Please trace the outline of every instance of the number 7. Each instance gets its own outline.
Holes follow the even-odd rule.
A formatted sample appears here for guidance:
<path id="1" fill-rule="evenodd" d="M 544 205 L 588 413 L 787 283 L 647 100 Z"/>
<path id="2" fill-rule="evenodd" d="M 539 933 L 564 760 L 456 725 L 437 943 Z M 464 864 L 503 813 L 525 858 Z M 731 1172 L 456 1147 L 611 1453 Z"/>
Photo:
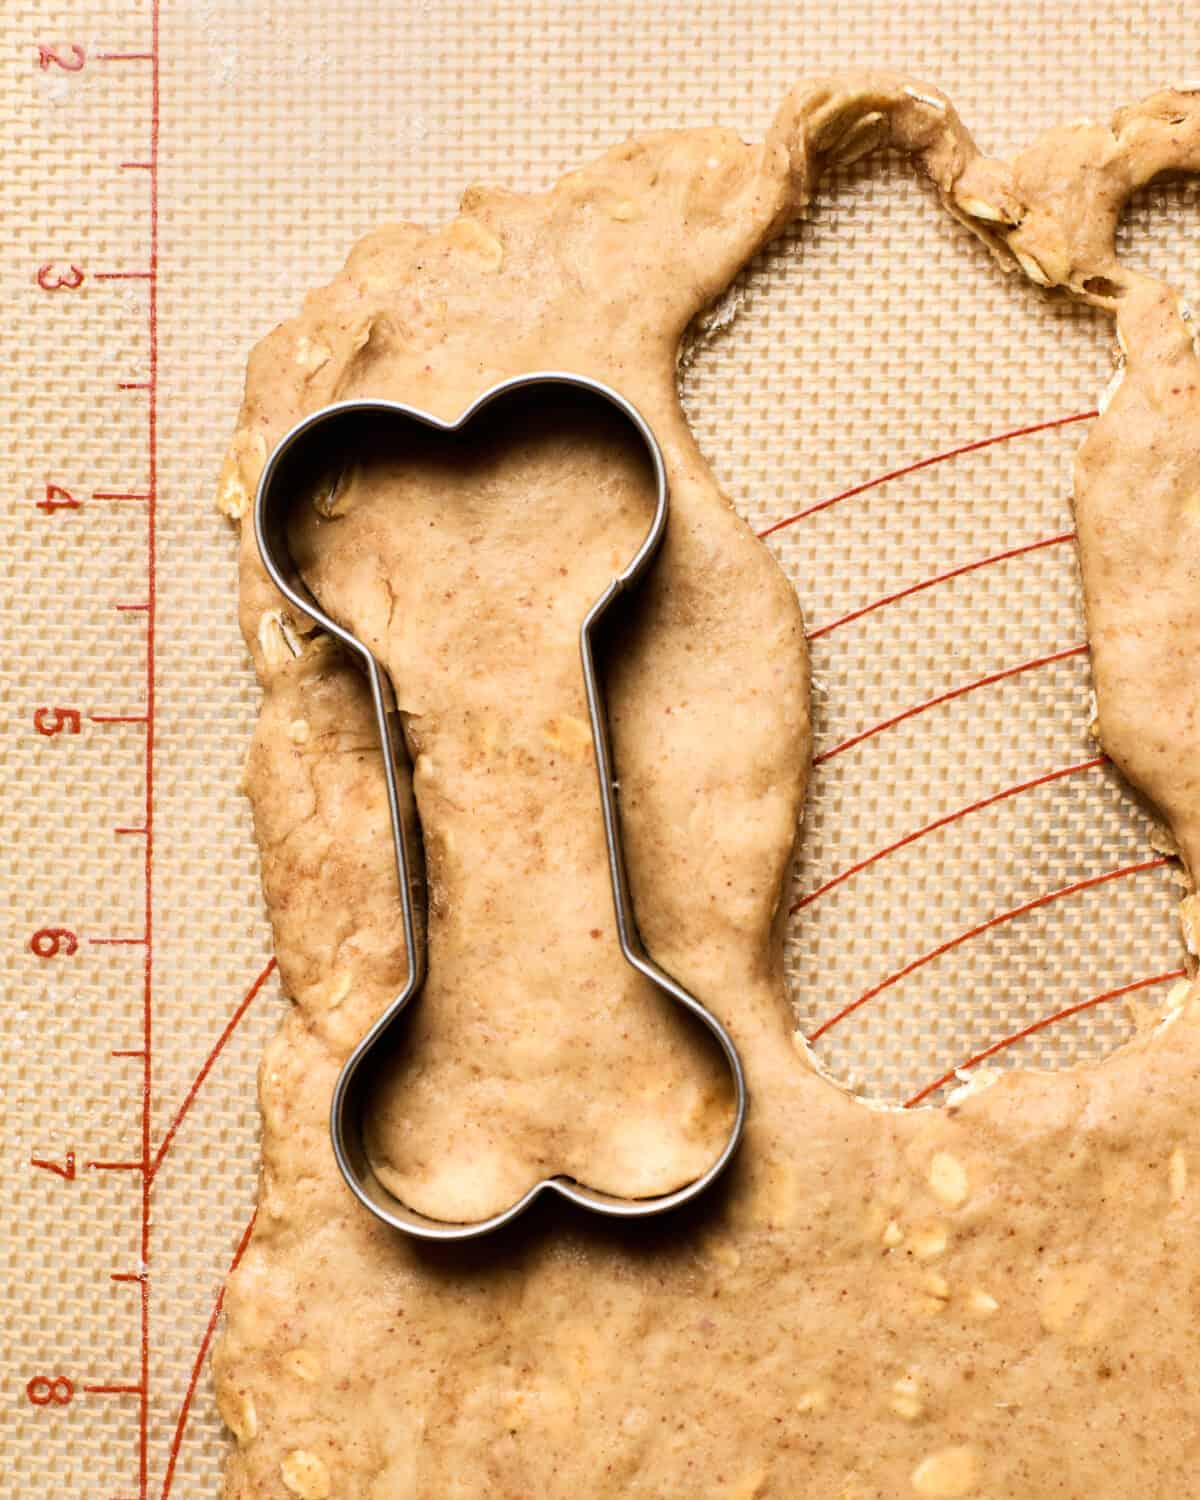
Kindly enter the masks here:
<path id="1" fill-rule="evenodd" d="M 67 1153 L 62 1164 L 53 1161 L 30 1157 L 30 1163 L 33 1167 L 42 1169 L 55 1174 L 68 1181 L 73 1181 L 76 1177 L 76 1157 L 74 1151 Z"/>

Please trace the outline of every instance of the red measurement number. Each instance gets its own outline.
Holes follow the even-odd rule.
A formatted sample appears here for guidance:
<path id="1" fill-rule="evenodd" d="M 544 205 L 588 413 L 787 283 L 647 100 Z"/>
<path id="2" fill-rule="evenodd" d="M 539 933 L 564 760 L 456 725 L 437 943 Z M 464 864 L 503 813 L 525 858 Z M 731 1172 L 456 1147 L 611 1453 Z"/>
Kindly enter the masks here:
<path id="1" fill-rule="evenodd" d="M 61 952 L 72 956 L 78 949 L 78 939 L 76 933 L 64 928 L 44 928 L 36 932 L 30 940 L 29 947 L 38 956 L 43 959 L 50 959 L 58 956 Z"/>
<path id="2" fill-rule="evenodd" d="M 35 279 L 38 286 L 48 292 L 53 292 L 78 289 L 85 281 L 85 272 L 78 266 L 72 263 L 65 272 L 57 270 L 53 263 L 45 263 L 38 268 Z"/>
<path id="3" fill-rule="evenodd" d="M 69 72 L 78 72 L 83 69 L 86 59 L 85 48 L 72 42 L 63 47 L 51 46 L 43 44 L 38 45 L 38 65 L 42 71 L 48 70 L 52 65 Z"/>
<path id="4" fill-rule="evenodd" d="M 28 1381 L 25 1390 L 28 1399 L 33 1405 L 43 1407 L 53 1405 L 66 1406 L 72 1401 L 76 1388 L 70 1379 L 62 1375 L 53 1376 L 37 1375 Z"/>
<path id="5" fill-rule="evenodd" d="M 81 732 L 81 712 L 74 708 L 39 706 L 33 713 L 33 723 L 36 733 L 46 737 L 54 737 L 61 733 L 76 735 Z"/>
<path id="6" fill-rule="evenodd" d="M 36 502 L 37 508 L 49 515 L 61 509 L 75 509 L 81 507 L 82 502 L 78 500 L 65 489 L 56 485 L 47 483 L 45 487 L 45 494 L 44 498 Z"/>
<path id="7" fill-rule="evenodd" d="M 31 1166 L 53 1173 L 68 1181 L 74 1181 L 76 1177 L 76 1157 L 73 1151 L 67 1153 L 62 1164 L 46 1159 L 30 1158 Z"/>

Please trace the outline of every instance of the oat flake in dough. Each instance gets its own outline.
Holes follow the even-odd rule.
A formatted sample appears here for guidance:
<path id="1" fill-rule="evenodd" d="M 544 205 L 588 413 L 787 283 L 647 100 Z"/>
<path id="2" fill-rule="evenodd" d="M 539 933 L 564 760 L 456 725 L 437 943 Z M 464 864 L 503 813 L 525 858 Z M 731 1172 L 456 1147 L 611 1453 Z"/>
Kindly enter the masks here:
<path id="1" fill-rule="evenodd" d="M 330 647 L 280 610 L 243 526 L 240 610 L 265 696 L 247 773 L 281 973 L 296 1004 L 262 1062 L 263 1170 L 257 1226 L 229 1290 L 214 1366 L 220 1407 L 238 1442 L 226 1474 L 226 1500 L 471 1500 L 547 1496 L 842 1500 L 1190 1497 L 1200 1468 L 1200 1125 L 1195 1107 L 1200 989 L 1180 983 L 1165 1021 L 1099 1066 L 1050 1076 L 1010 1074 L 942 1111 L 871 1112 L 819 1076 L 793 1040 L 780 959 L 781 893 L 804 793 L 809 750 L 806 646 L 793 592 L 715 485 L 679 411 L 674 368 L 680 335 L 763 242 L 803 210 L 824 168 L 886 143 L 911 153 L 950 209 L 1010 265 L 1116 313 L 1126 357 L 1123 380 L 1079 453 L 1075 500 L 1100 727 L 1107 751 L 1161 811 L 1193 875 L 1200 857 L 1200 371 L 1190 318 L 1168 287 L 1117 262 L 1112 235 L 1128 193 L 1166 169 L 1200 170 L 1200 97 L 1165 91 L 1103 123 L 1053 130 L 1011 163 L 982 158 L 940 93 L 864 74 L 800 85 L 760 146 L 715 128 L 632 140 L 538 196 L 472 188 L 447 229 L 386 228 L 358 245 L 340 276 L 256 348 L 220 502 L 240 518 L 268 448 L 299 416 L 339 396 L 384 395 L 454 417 L 486 384 L 531 368 L 564 367 L 608 380 L 642 408 L 666 451 L 674 504 L 667 546 L 609 681 L 637 915 L 651 952 L 721 1015 L 743 1052 L 754 1100 L 743 1150 L 727 1185 L 683 1225 L 627 1230 L 558 1215 L 472 1249 L 422 1248 L 382 1230 L 344 1190 L 327 1141 L 328 1099 L 340 1064 L 403 976 L 382 783 L 361 682 Z M 433 1210 L 486 1204 L 552 1159 L 629 1190 L 634 1165 L 646 1191 L 687 1176 L 723 1122 L 720 1080 L 629 981 L 612 937 L 607 887 L 596 871 L 593 774 L 565 640 L 638 509 L 637 485 L 602 434 L 542 435 L 481 457 L 474 485 L 452 471 L 364 465 L 300 531 L 323 602 L 355 625 L 392 670 L 411 735 L 435 901 L 421 1058 L 452 1087 L 459 1134 L 424 1072 L 380 1107 L 374 1147 L 397 1184 Z M 553 934 L 533 984 L 504 968 L 505 950 Z M 520 699 L 491 689 L 531 661 L 544 664 Z M 553 510 L 557 551 L 529 517 L 528 499 Z M 493 949 L 492 1015 L 473 953 Z M 516 592 L 493 621 L 499 576 Z"/>

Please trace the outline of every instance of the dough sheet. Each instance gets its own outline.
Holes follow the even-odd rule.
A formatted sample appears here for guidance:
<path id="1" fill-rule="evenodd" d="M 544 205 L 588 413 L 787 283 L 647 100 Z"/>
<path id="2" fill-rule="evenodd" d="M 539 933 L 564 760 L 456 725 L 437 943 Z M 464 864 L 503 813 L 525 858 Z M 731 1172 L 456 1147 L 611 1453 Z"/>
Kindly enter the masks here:
<path id="1" fill-rule="evenodd" d="M 386 227 L 358 244 L 340 276 L 256 347 L 218 502 L 242 521 L 264 456 L 298 417 L 340 398 L 387 395 L 451 420 L 487 385 L 527 370 L 566 368 L 618 384 L 659 435 L 672 490 L 672 525 L 631 627 L 610 643 L 605 664 L 633 900 L 649 950 L 722 1018 L 743 1054 L 753 1098 L 742 1151 L 724 1182 L 683 1221 L 612 1226 L 544 1211 L 497 1240 L 446 1254 L 387 1232 L 346 1193 L 326 1143 L 329 1094 L 340 1064 L 399 986 L 403 961 L 379 752 L 369 744 L 366 684 L 336 646 L 279 605 L 243 524 L 239 608 L 265 698 L 246 770 L 282 979 L 297 1006 L 266 1050 L 260 1081 L 264 1157 L 258 1220 L 230 1284 L 214 1366 L 219 1406 L 239 1445 L 225 1476 L 229 1500 L 482 1494 L 934 1496 L 1177 1493 L 1195 1464 L 1193 1284 L 1195 1113 L 1188 1087 L 1200 1022 L 1200 988 L 1180 977 L 1156 1023 L 1102 1065 L 1060 1073 L 977 1074 L 940 1109 L 873 1111 L 820 1075 L 788 1002 L 781 952 L 786 880 L 810 765 L 807 641 L 796 593 L 721 490 L 694 445 L 675 386 L 679 339 L 757 248 L 809 205 L 826 167 L 888 145 L 913 160 L 951 214 L 1018 275 L 1115 314 L 1123 357 L 1077 459 L 1074 501 L 1100 745 L 1157 812 L 1185 873 L 1197 868 L 1199 353 L 1190 305 L 1166 283 L 1121 263 L 1114 236 L 1127 197 L 1160 176 L 1200 168 L 1200 90 L 1165 90 L 1111 117 L 1052 129 L 1009 162 L 980 155 L 944 94 L 898 75 L 861 73 L 799 82 L 761 144 L 715 128 L 633 138 L 536 196 L 472 186 L 444 230 Z M 297 500 L 291 549 L 310 588 L 386 665 L 405 724 L 430 873 L 430 974 L 371 1123 L 369 1145 L 398 1194 L 434 1218 L 485 1218 L 556 1169 L 608 1190 L 669 1191 L 720 1141 L 719 1075 L 657 996 L 633 986 L 615 943 L 596 817 L 587 818 L 588 736 L 573 658 L 577 620 L 644 530 L 648 483 L 614 435 L 539 401 L 531 418 L 484 422 L 465 462 L 450 441 L 381 432 Z M 1179 909 L 1193 947 L 1197 900 Z"/>

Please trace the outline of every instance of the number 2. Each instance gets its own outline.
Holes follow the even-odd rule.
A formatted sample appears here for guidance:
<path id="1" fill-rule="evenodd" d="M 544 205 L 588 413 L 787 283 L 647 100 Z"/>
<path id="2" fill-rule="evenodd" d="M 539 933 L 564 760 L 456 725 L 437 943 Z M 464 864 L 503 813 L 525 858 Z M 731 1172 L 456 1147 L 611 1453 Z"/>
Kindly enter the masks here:
<path id="1" fill-rule="evenodd" d="M 43 44 L 38 44 L 38 66 L 45 72 L 53 65 L 69 72 L 78 72 L 84 67 L 86 56 L 85 48 L 72 42 L 64 48 L 60 48 Z M 63 55 L 69 51 L 69 56 Z"/>

